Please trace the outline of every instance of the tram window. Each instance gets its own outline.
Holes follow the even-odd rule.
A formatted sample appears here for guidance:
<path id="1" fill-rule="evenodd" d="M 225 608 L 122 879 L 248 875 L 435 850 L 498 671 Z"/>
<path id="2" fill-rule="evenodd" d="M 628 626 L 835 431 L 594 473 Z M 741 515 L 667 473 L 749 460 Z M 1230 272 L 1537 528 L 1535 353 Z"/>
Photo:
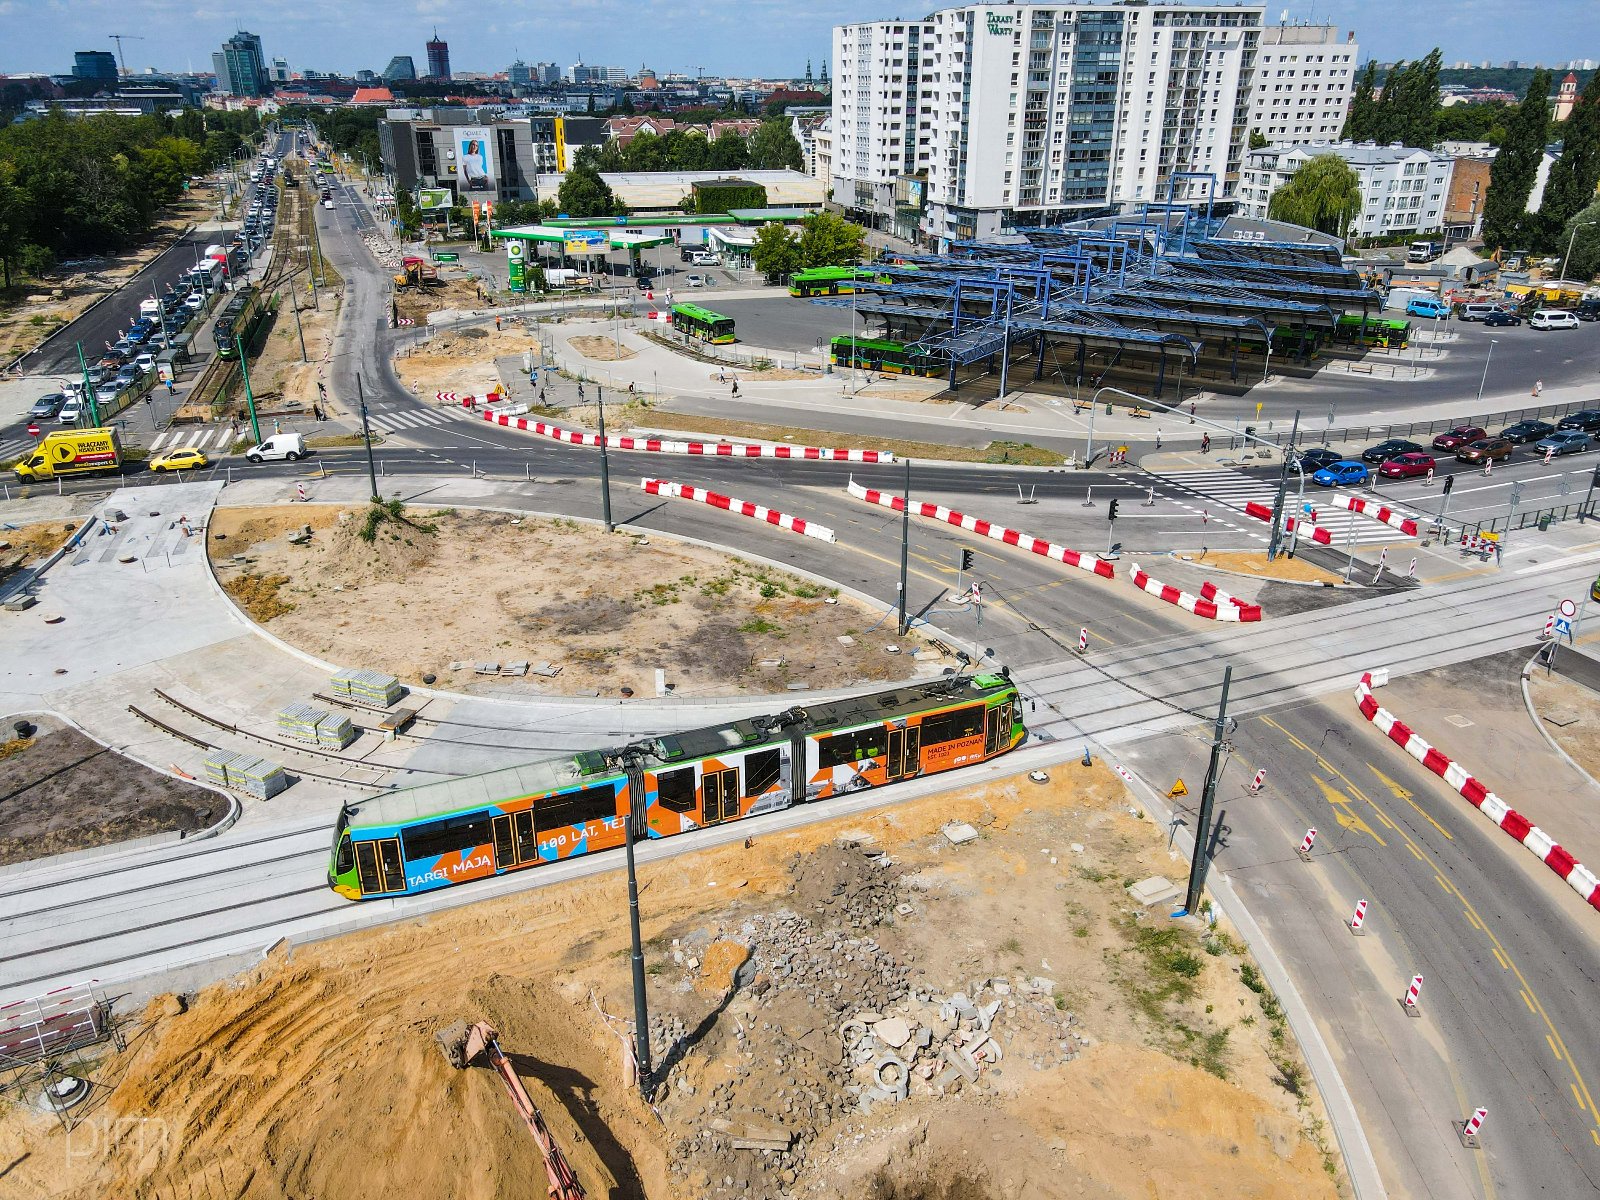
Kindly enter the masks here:
<path id="1" fill-rule="evenodd" d="M 880 725 L 846 733 L 835 734 L 822 740 L 819 747 L 819 764 L 823 769 L 856 762 L 869 757 L 875 757 L 883 753 L 884 739 L 884 728 Z"/>
<path id="2" fill-rule="evenodd" d="M 335 874 L 344 874 L 350 870 L 354 861 L 354 854 L 352 841 L 349 834 L 345 833 L 340 840 L 335 868 Z"/>
<path id="3" fill-rule="evenodd" d="M 657 779 L 658 801 L 664 809 L 679 813 L 692 812 L 698 805 L 693 767 L 688 767 L 658 774 Z"/>
<path id="4" fill-rule="evenodd" d="M 746 755 L 745 761 L 746 795 L 759 796 L 778 783 L 781 775 L 781 751 L 778 747 Z"/>
<path id="5" fill-rule="evenodd" d="M 927 746 L 960 740 L 981 735 L 984 730 L 984 707 L 980 705 L 971 705 L 951 711 L 924 717 L 920 725 L 923 745 Z"/>
<path id="6" fill-rule="evenodd" d="M 478 811 L 406 828 L 402 832 L 406 861 L 417 862 L 487 844 L 491 841 L 491 818 L 488 812 Z"/>
<path id="7" fill-rule="evenodd" d="M 608 784 L 550 797 L 534 802 L 536 829 L 540 834 L 570 826 L 580 825 L 590 821 L 617 816 L 615 785 Z"/>

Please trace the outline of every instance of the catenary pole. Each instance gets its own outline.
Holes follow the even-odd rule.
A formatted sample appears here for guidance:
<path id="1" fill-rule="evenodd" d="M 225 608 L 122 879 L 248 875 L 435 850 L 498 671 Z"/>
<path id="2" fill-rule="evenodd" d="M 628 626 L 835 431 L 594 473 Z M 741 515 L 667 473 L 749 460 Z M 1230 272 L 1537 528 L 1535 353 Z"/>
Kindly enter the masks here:
<path id="1" fill-rule="evenodd" d="M 1198 910 L 1207 867 L 1206 848 L 1215 799 L 1215 792 L 1220 760 L 1225 741 L 1227 700 L 1231 682 L 1231 664 L 1225 671 L 1207 773 L 1203 789 L 1195 836 L 1188 890 L 1184 906 L 1185 911 L 1192 914 Z"/>

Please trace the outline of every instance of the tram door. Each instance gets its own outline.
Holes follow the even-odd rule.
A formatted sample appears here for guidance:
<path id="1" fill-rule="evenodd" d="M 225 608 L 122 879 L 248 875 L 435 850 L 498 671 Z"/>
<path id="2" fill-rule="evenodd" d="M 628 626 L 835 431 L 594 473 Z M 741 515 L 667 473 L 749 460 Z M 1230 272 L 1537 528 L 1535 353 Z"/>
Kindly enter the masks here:
<path id="1" fill-rule="evenodd" d="M 920 727 L 894 727 L 888 731 L 888 742 L 886 776 L 889 782 L 918 774 L 920 769 Z"/>
<path id="2" fill-rule="evenodd" d="M 719 771 L 706 771 L 702 777 L 702 824 L 709 825 L 739 817 L 738 770 L 733 768 Z"/>
<path id="3" fill-rule="evenodd" d="M 1005 704 L 987 710 L 987 720 L 985 740 L 985 756 L 997 754 L 1004 748 L 1009 739 L 1013 723 L 1013 714 L 1012 705 L 1009 701 Z"/>
<path id="4" fill-rule="evenodd" d="M 493 821 L 493 838 L 497 869 L 503 870 L 536 858 L 537 848 L 532 809 L 525 809 L 512 814 L 496 816 Z"/>
<path id="5" fill-rule="evenodd" d="M 358 841 L 355 846 L 359 885 L 363 895 L 385 894 L 405 891 L 406 884 L 398 838 Z"/>

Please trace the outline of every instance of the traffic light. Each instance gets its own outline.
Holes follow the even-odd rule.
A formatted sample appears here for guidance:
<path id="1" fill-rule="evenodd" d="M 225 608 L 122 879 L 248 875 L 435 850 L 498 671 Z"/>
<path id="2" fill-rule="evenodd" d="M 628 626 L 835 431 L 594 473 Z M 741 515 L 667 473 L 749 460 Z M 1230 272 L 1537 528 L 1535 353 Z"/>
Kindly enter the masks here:
<path id="1" fill-rule="evenodd" d="M 972 570 L 975 562 L 975 553 L 970 549 L 963 549 L 961 552 L 960 571 L 964 572 Z"/>
<path id="2" fill-rule="evenodd" d="M 1109 501 L 1108 520 L 1113 522 L 1117 519 L 1118 513 L 1118 500 L 1114 498 Z"/>

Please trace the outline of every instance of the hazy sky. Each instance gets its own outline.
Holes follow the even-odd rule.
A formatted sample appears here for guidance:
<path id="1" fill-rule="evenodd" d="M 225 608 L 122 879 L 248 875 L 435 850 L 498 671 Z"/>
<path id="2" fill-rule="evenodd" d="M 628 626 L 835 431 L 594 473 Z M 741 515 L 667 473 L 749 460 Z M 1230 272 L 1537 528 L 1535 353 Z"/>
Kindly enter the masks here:
<path id="1" fill-rule="evenodd" d="M 381 71 L 393 54 L 411 54 L 421 70 L 433 25 L 450 44 L 453 69 L 501 71 L 514 59 L 654 67 L 659 73 L 802 75 L 809 56 L 818 69 L 830 51 L 832 26 L 843 21 L 922 16 L 929 7 L 896 0 L 724 0 L 720 3 L 644 4 L 636 0 L 570 0 L 536 3 L 519 0 L 234 0 L 0 0 L 0 72 L 66 72 L 76 49 L 115 49 L 108 32 L 143 36 L 123 44 L 129 69 L 209 70 L 211 53 L 239 26 L 261 35 L 268 56 L 285 56 L 295 70 L 307 67 L 349 73 L 363 67 Z M 1441 44 L 1445 60 L 1550 62 L 1600 56 L 1600 0 L 1323 0 L 1285 4 L 1267 4 L 1269 22 L 1287 7 L 1292 19 L 1328 20 L 1357 33 L 1363 57 L 1416 57 Z"/>

